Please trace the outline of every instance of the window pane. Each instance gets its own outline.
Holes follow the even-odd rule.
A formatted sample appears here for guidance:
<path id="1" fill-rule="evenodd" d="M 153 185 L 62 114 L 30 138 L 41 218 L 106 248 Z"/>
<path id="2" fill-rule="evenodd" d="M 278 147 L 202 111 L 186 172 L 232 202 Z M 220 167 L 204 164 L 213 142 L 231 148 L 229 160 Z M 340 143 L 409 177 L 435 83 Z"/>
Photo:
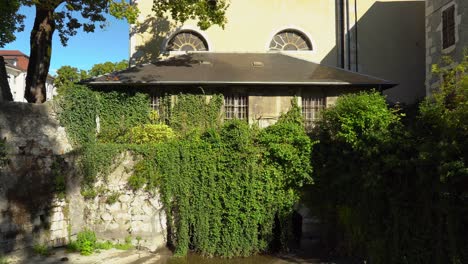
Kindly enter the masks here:
<path id="1" fill-rule="evenodd" d="M 322 96 L 314 96 L 316 97 L 308 96 L 303 96 L 302 99 L 302 112 L 304 119 L 306 129 L 311 129 L 318 120 L 320 117 L 320 111 L 325 108 L 326 101 L 325 103 L 326 98 Z"/>
<path id="2" fill-rule="evenodd" d="M 229 95 L 224 97 L 224 106 L 225 118 L 226 120 L 235 119 L 247 120 L 248 116 L 248 97 L 246 96 L 233 96 Z"/>

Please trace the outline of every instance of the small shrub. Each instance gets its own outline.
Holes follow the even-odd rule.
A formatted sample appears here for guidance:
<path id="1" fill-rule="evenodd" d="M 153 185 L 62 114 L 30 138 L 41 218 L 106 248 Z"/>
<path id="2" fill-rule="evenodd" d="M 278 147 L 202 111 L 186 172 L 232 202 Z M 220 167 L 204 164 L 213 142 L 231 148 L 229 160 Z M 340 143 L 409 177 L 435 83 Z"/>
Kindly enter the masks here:
<path id="1" fill-rule="evenodd" d="M 106 242 L 100 242 L 96 243 L 96 249 L 107 250 L 108 250 L 114 247 L 113 243 L 109 241 L 104 241 Z"/>
<path id="2" fill-rule="evenodd" d="M 131 127 L 130 131 L 127 135 L 127 137 L 131 143 L 139 144 L 152 143 L 157 143 L 165 141 L 174 138 L 175 134 L 172 129 L 168 126 L 164 124 L 143 124 L 132 128 Z"/>
<path id="3" fill-rule="evenodd" d="M 118 192 L 113 192 L 107 197 L 106 202 L 106 203 L 111 205 L 112 204 L 113 204 L 117 202 L 119 197 L 120 197 L 120 193 Z"/>
<path id="4" fill-rule="evenodd" d="M 49 256 L 50 254 L 50 250 L 48 246 L 43 244 L 37 244 L 33 246 L 33 251 L 37 254 L 43 256 Z"/>
<path id="5" fill-rule="evenodd" d="M 132 238 L 133 237 L 129 236 L 125 238 L 125 242 L 123 243 L 119 243 L 114 245 L 115 248 L 121 250 L 129 250 L 134 248 L 134 247 L 131 242 L 132 242 Z"/>
<path id="6" fill-rule="evenodd" d="M 76 250 L 80 252 L 80 254 L 85 255 L 91 255 L 94 251 L 96 248 L 96 236 L 94 232 L 90 230 L 86 229 L 77 234 L 77 239 L 74 246 Z"/>

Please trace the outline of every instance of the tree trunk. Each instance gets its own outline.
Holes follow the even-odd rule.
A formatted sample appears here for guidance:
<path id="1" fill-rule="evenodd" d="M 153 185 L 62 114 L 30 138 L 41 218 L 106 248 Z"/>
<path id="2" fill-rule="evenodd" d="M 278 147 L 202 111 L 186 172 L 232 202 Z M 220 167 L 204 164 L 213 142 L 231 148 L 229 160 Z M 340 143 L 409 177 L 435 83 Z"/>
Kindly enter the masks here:
<path id="1" fill-rule="evenodd" d="M 31 33 L 30 44 L 30 48 L 31 48 L 26 80 L 25 97 L 28 102 L 33 103 L 43 103 L 46 99 L 46 82 L 50 64 L 52 49 L 52 39 L 55 28 L 55 21 L 53 17 L 55 7 L 44 8 L 36 5 L 36 15 L 34 25 Z"/>
<path id="2" fill-rule="evenodd" d="M 0 101 L 13 101 L 13 98 L 10 87 L 9 88 L 8 78 L 6 70 L 5 62 L 3 57 L 1 55 L 0 58 L 0 91 L 1 89 Z"/>

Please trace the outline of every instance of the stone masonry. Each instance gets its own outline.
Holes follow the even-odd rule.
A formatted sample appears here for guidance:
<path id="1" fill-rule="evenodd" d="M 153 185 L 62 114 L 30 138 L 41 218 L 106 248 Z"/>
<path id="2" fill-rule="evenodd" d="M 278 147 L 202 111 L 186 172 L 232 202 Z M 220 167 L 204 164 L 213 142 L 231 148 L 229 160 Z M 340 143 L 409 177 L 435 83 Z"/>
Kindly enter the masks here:
<path id="1" fill-rule="evenodd" d="M 66 244 L 85 228 L 93 230 L 100 240 L 109 240 L 122 243 L 127 237 L 131 237 L 134 244 L 152 251 L 166 245 L 166 218 L 157 192 L 133 191 L 127 188 L 127 179 L 131 176 L 135 160 L 130 153 L 124 153 L 116 160 L 106 181 L 101 180 L 95 183 L 96 190 L 101 190 L 94 199 L 86 200 L 81 194 L 81 182 L 82 176 L 77 156 L 67 138 L 64 128 L 60 126 L 57 120 L 53 105 L 49 103 L 41 105 L 20 103 L 2 102 L 0 106 L 0 139 L 5 139 L 8 163 L 0 165 L 0 253 L 21 250 L 37 244 L 53 246 L 62 246 Z M 57 183 L 61 178 L 65 185 L 65 193 L 57 192 Z"/>
<path id="2" fill-rule="evenodd" d="M 425 21 L 426 29 L 426 95 L 430 94 L 440 86 L 440 82 L 441 76 L 434 76 L 431 71 L 433 64 L 441 64 L 443 56 L 449 56 L 454 60 L 454 64 L 446 67 L 452 67 L 461 61 L 464 55 L 464 49 L 468 48 L 468 1 L 464 0 L 426 0 L 426 17 Z M 455 45 L 444 49 L 442 45 L 442 12 L 451 6 L 455 6 Z"/>

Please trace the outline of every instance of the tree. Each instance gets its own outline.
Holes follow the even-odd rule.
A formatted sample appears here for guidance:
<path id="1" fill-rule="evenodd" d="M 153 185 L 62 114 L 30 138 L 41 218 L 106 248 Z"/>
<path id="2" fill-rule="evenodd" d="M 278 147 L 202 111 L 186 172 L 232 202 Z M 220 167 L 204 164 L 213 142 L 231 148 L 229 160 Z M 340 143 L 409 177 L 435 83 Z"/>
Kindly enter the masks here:
<path id="1" fill-rule="evenodd" d="M 54 84 L 57 89 L 58 94 L 62 95 L 66 93 L 67 89 L 71 87 L 79 81 L 116 71 L 120 71 L 126 69 L 128 66 L 128 60 L 124 60 L 115 63 L 111 62 L 107 62 L 95 64 L 89 71 L 83 70 L 79 70 L 78 68 L 66 65 L 61 67 L 57 70 L 57 76 L 55 77 Z"/>
<path id="2" fill-rule="evenodd" d="M 3 48 L 6 44 L 15 40 L 16 38 L 14 34 L 15 31 L 22 31 L 24 28 L 23 21 L 25 16 L 17 13 L 21 4 L 19 0 L 15 1 L 13 0 L 11 1 L 2 1 L 0 4 L 0 17 L 2 18 L 2 22 L 0 24 L 0 48 Z"/>
<path id="3" fill-rule="evenodd" d="M 123 0 L 24 0 L 13 0 L 1 6 L 6 7 L 11 3 L 16 7 L 23 5 L 36 7 L 35 19 L 30 40 L 30 59 L 27 73 L 25 97 L 28 102 L 41 103 L 45 101 L 45 85 L 49 69 L 52 52 L 52 36 L 57 30 L 62 44 L 66 45 L 69 38 L 76 35 L 78 29 L 82 28 L 86 32 L 94 32 L 97 23 L 102 29 L 105 25 L 106 19 L 105 15 L 110 14 L 119 19 L 126 19 L 130 23 L 135 23 L 138 13 L 137 7 Z M 227 7 L 225 0 L 185 0 L 171 1 L 154 0 L 153 10 L 159 15 L 170 13 L 175 20 L 182 22 L 190 18 L 199 18 L 201 28 L 206 28 L 213 24 L 224 25 L 225 21 L 224 14 Z M 22 16 L 17 13 L 18 8 L 8 11 L 12 22 L 4 28 L 3 23 L 0 29 L 3 33 L 21 29 L 23 25 Z M 5 41 L 11 41 L 10 37 Z"/>
<path id="4" fill-rule="evenodd" d="M 63 95 L 68 88 L 75 83 L 81 80 L 81 73 L 77 68 L 66 65 L 61 67 L 57 70 L 57 77 L 56 75 L 54 82 L 54 86 L 56 87 L 58 95 Z"/>
<path id="5" fill-rule="evenodd" d="M 123 60 L 117 63 L 107 62 L 96 64 L 94 65 L 88 73 L 90 77 L 94 77 L 109 73 L 116 71 L 120 71 L 128 68 L 128 62 L 127 60 Z"/>

